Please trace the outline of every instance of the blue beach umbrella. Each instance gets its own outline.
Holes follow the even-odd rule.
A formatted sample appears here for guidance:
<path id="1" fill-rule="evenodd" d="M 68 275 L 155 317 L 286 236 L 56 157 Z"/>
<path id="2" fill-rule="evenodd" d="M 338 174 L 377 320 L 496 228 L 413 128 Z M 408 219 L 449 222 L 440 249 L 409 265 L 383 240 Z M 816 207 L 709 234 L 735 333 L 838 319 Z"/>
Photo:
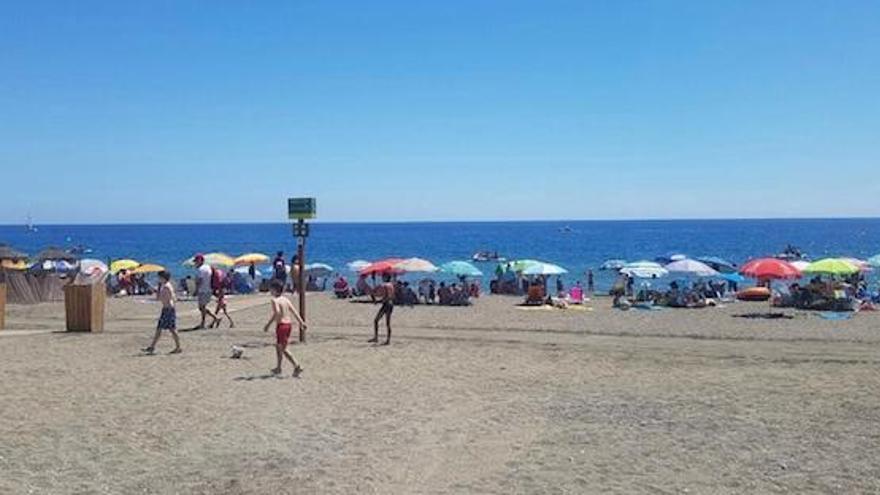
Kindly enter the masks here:
<path id="1" fill-rule="evenodd" d="M 471 263 L 464 261 L 452 261 L 444 264 L 439 267 L 441 272 L 453 275 L 459 277 L 479 277 L 484 274 Z"/>

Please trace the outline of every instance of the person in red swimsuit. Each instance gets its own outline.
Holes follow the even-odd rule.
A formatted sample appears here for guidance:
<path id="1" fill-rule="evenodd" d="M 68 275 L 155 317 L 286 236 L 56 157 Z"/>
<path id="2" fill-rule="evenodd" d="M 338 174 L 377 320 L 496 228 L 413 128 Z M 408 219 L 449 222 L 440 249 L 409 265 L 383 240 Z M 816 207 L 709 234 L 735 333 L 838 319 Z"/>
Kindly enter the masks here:
<path id="1" fill-rule="evenodd" d="M 301 317 L 290 300 L 283 295 L 284 283 L 276 279 L 271 282 L 270 288 L 272 296 L 271 304 L 272 308 L 271 317 L 264 327 L 264 331 L 268 331 L 271 325 L 275 322 L 276 332 L 276 367 L 270 371 L 273 375 L 281 375 L 282 360 L 285 356 L 294 367 L 293 376 L 298 378 L 304 369 L 296 361 L 288 349 L 289 340 L 292 329 L 293 320 L 296 320 L 303 329 L 307 329 L 307 325 Z"/>

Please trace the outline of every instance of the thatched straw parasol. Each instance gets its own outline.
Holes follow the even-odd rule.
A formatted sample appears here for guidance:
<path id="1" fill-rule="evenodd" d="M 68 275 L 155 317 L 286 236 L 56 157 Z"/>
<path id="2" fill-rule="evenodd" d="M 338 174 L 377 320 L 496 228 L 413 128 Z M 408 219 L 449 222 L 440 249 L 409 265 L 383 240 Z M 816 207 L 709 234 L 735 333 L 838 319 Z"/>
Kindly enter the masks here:
<path id="1" fill-rule="evenodd" d="M 27 254 L 16 250 L 6 244 L 0 244 L 0 260 L 10 260 L 14 261 L 25 260 L 28 258 Z"/>
<path id="2" fill-rule="evenodd" d="M 79 258 L 75 255 L 56 247 L 48 247 L 37 256 L 37 261 L 41 263 L 47 261 L 59 261 L 76 262 Z"/>

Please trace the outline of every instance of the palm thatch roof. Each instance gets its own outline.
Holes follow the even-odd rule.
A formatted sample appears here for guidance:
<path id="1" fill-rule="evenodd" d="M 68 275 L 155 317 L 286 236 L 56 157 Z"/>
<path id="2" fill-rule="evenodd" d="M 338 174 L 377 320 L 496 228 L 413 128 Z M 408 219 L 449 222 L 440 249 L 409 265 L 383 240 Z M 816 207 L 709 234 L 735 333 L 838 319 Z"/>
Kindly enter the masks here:
<path id="1" fill-rule="evenodd" d="M 41 263 L 45 261 L 61 261 L 76 262 L 79 258 L 75 255 L 57 247 L 48 247 L 37 256 L 37 261 Z"/>
<path id="2" fill-rule="evenodd" d="M 25 253 L 16 250 L 6 244 L 0 244 L 0 260 L 11 260 L 15 261 L 27 259 L 28 255 Z"/>

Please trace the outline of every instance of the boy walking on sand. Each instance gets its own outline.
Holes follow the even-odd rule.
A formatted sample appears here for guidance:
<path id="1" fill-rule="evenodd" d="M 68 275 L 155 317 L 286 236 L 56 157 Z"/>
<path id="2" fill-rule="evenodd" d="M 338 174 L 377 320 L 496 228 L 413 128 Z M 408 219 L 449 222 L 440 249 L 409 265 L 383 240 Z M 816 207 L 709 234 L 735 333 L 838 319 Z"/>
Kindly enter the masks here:
<path id="1" fill-rule="evenodd" d="M 152 342 L 148 347 L 143 349 L 143 353 L 151 355 L 154 354 L 156 345 L 163 330 L 169 331 L 174 339 L 175 347 L 169 354 L 176 354 L 182 352 L 176 326 L 175 291 L 173 285 L 170 280 L 172 275 L 166 271 L 162 271 L 158 274 L 160 282 L 157 292 L 157 298 L 162 304 L 162 308 L 155 333 Z"/>
<path id="2" fill-rule="evenodd" d="M 381 300 L 381 306 L 377 314 L 374 319 L 374 337 L 367 342 L 372 343 L 378 343 L 379 322 L 384 315 L 387 332 L 386 341 L 381 345 L 389 345 L 391 337 L 391 319 L 394 308 L 395 287 L 391 280 L 391 275 L 386 272 L 383 276 L 383 283 L 376 288 L 374 292 L 375 297 Z"/>
<path id="3" fill-rule="evenodd" d="M 303 371 L 302 367 L 297 363 L 292 355 L 287 349 L 292 328 L 292 323 L 295 319 L 304 330 L 307 326 L 289 299 L 283 296 L 284 288 L 284 283 L 276 279 L 271 282 L 270 287 L 272 298 L 271 302 L 272 310 L 271 317 L 264 327 L 264 331 L 268 331 L 271 325 L 275 322 L 276 334 L 276 367 L 270 371 L 276 375 L 281 374 L 282 358 L 286 357 L 294 367 L 293 377 L 298 377 Z"/>

